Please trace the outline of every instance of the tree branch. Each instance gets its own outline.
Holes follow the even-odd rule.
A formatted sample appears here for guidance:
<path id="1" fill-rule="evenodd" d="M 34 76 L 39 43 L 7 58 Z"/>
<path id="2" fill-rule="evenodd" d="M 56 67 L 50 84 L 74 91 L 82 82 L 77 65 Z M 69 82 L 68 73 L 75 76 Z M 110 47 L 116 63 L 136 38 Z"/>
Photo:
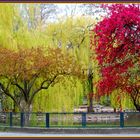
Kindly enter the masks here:
<path id="1" fill-rule="evenodd" d="M 26 93 L 22 87 L 17 83 L 13 83 L 13 82 L 10 84 L 14 85 L 20 90 L 24 97 L 27 102 L 27 98 Z"/>
<path id="2" fill-rule="evenodd" d="M 56 75 L 51 79 L 53 80 L 50 80 L 47 86 L 43 86 L 48 80 L 48 79 L 43 81 L 38 89 L 34 91 L 30 99 L 29 100 L 30 105 L 35 95 L 40 91 L 44 89 L 48 89 L 49 87 L 55 80 L 59 74 L 58 74 Z"/>
<path id="3" fill-rule="evenodd" d="M 28 91 L 30 94 L 30 91 L 33 85 L 38 77 L 39 74 L 35 74 L 37 75 L 34 75 L 30 83 L 29 82 Z"/>
<path id="4" fill-rule="evenodd" d="M 1 83 L 0 82 L 0 86 L 5 95 L 9 96 L 16 104 L 18 106 L 19 106 L 18 103 L 14 97 L 15 96 L 13 96 L 9 93 L 8 89 L 9 83 L 8 85 L 5 89 L 4 85 Z"/>

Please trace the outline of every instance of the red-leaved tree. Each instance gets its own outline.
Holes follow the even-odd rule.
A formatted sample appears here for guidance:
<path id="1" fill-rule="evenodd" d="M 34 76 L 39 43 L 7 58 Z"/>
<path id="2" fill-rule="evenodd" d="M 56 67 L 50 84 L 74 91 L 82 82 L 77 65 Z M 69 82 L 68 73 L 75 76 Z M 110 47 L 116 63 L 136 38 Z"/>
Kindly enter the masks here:
<path id="1" fill-rule="evenodd" d="M 115 4 L 111 5 L 104 5 L 108 10 L 108 16 L 103 19 L 103 20 L 99 22 L 93 30 L 95 34 L 94 38 L 91 38 L 91 47 L 95 46 L 96 54 L 97 52 L 97 57 L 101 70 L 102 77 L 98 84 L 98 91 L 100 96 L 107 94 L 110 94 L 113 90 L 117 89 L 121 89 L 122 92 L 125 93 L 129 94 L 132 100 L 134 105 L 139 112 L 140 110 L 140 9 L 139 5 L 129 4 L 130 5 L 118 4 Z"/>

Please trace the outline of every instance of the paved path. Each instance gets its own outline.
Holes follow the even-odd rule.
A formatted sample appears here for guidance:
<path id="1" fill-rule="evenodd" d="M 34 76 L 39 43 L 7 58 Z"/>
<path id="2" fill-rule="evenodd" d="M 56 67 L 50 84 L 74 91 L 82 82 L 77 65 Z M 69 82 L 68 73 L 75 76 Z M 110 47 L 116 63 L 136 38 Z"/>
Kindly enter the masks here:
<path id="1" fill-rule="evenodd" d="M 16 132 L 18 133 L 14 132 L 0 132 L 0 136 L 7 137 L 13 136 L 14 137 L 21 137 L 28 136 L 43 137 L 63 137 L 61 136 L 67 137 L 65 136 L 72 137 L 79 137 L 77 136 L 82 137 L 80 136 L 84 137 L 88 137 L 86 136 L 93 137 L 130 137 L 128 136 L 132 137 L 130 136 L 135 137 L 140 137 L 140 134 L 45 134 L 41 133 L 43 134 L 29 133 L 22 133 Z"/>

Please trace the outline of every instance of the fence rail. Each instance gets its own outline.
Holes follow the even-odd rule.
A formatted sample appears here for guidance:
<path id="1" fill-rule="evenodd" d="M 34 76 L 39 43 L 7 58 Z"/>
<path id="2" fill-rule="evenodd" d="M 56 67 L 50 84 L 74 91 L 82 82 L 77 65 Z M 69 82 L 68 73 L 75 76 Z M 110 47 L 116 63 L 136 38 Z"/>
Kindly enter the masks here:
<path id="1" fill-rule="evenodd" d="M 108 113 L 68 113 L 64 112 L 60 113 L 27 113 L 19 112 L 21 113 L 7 112 L 0 112 L 0 127 L 42 127 L 46 128 L 57 127 L 79 127 L 83 128 L 90 127 L 94 128 L 99 127 L 122 127 L 120 128 L 127 127 L 140 127 L 140 112 L 128 112 Z"/>

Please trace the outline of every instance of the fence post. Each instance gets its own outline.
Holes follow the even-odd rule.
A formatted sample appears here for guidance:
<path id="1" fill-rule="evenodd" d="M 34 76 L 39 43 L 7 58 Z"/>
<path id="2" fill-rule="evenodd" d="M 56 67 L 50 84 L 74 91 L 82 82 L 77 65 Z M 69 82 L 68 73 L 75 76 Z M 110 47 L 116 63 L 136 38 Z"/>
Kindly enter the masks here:
<path id="1" fill-rule="evenodd" d="M 12 127 L 12 117 L 13 113 L 11 111 L 9 115 L 10 115 L 10 127 Z"/>
<path id="2" fill-rule="evenodd" d="M 86 127 L 86 113 L 84 111 L 82 114 L 82 127 Z"/>
<path id="3" fill-rule="evenodd" d="M 50 126 L 50 121 L 49 123 L 50 119 L 49 121 L 50 115 L 49 113 L 46 113 L 46 128 L 49 128 Z"/>
<path id="4" fill-rule="evenodd" d="M 22 128 L 24 125 L 24 113 L 22 111 L 20 115 L 22 116 L 20 117 L 21 121 L 20 124 Z"/>
<path id="5" fill-rule="evenodd" d="M 120 112 L 120 127 L 123 128 L 124 126 L 124 112 Z"/>

